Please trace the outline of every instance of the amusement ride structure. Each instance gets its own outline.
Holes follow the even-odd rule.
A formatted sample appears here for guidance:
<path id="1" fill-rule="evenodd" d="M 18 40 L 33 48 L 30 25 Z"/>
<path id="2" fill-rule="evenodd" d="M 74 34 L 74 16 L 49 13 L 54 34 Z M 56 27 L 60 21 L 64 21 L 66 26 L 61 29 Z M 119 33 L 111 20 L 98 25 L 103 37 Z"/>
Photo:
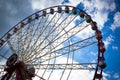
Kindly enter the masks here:
<path id="1" fill-rule="evenodd" d="M 29 16 L 21 21 L 12 28 L 4 35 L 0 38 L 0 79 L 3 80 L 56 80 L 74 80 L 73 74 L 74 70 L 79 72 L 83 70 L 86 70 L 94 72 L 93 77 L 92 75 L 92 80 L 101 80 L 103 76 L 102 74 L 103 70 L 106 66 L 104 55 L 105 49 L 104 44 L 102 40 L 102 34 L 100 30 L 98 29 L 97 24 L 96 22 L 92 20 L 90 15 L 89 15 L 84 11 L 76 7 L 67 5 L 60 5 L 56 6 L 50 7 L 39 11 Z M 90 50 L 88 49 L 92 47 L 97 50 L 95 54 L 97 55 L 94 62 L 90 61 L 85 61 L 79 60 L 79 56 L 78 56 L 83 49 Z M 81 38 L 81 33 L 87 32 L 85 31 L 90 31 L 89 35 L 84 34 L 83 33 Z M 84 55 L 91 54 L 89 53 L 84 53 Z M 57 72 L 60 74 L 56 77 Z M 85 80 L 80 78 L 79 80 Z M 64 57 L 64 60 L 60 62 L 61 61 Z M 97 47 L 93 47 L 93 46 L 93 45 Z M 71 75 L 72 77 L 73 79 L 71 79 Z M 76 59 L 77 56 L 77 61 Z"/>

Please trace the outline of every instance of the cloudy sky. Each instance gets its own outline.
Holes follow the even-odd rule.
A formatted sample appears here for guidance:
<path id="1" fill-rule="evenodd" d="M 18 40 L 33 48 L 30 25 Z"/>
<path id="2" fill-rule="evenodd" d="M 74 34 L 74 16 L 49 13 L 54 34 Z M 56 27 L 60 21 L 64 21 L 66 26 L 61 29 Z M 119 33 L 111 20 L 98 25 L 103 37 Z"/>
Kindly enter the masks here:
<path id="1" fill-rule="evenodd" d="M 103 40 L 105 43 L 105 44 L 107 51 L 105 52 L 105 56 L 107 65 L 106 69 L 103 71 L 108 75 L 106 76 L 107 80 L 120 80 L 120 58 L 119 60 L 120 56 L 120 21 L 120 0 L 0 0 L 0 37 L 1 37 L 13 26 L 21 20 L 31 14 L 37 11 L 51 6 L 65 4 L 72 5 L 80 8 L 87 12 L 87 13 L 91 15 L 92 19 L 96 21 L 99 28 L 102 32 L 103 36 Z"/>

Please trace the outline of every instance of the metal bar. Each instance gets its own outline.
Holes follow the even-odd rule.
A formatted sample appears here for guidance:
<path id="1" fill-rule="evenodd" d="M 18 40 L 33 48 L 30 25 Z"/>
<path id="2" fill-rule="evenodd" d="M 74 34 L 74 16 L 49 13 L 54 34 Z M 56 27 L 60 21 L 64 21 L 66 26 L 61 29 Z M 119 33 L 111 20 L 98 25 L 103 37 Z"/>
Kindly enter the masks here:
<path id="1" fill-rule="evenodd" d="M 40 58 L 45 57 L 45 60 L 41 61 L 41 63 L 49 60 L 54 58 L 59 57 L 73 51 L 75 51 L 79 49 L 83 48 L 96 43 L 96 41 L 90 41 L 88 44 L 88 40 L 92 38 L 94 38 L 94 36 L 91 37 L 81 41 L 77 42 L 78 45 L 79 43 L 79 47 L 73 48 L 75 49 L 67 50 L 65 48 L 69 48 L 70 47 L 75 46 L 76 43 L 70 45 L 64 48 L 62 48 L 59 49 L 52 52 L 48 52 L 48 53 L 37 57 L 31 60 L 34 61 L 38 59 L 42 59 Z M 54 54 L 55 53 L 60 53 L 60 54 L 55 56 L 53 55 L 52 58 L 49 59 L 47 56 L 48 54 Z M 61 53 L 62 50 L 65 51 Z M 87 44 L 84 42 L 87 41 Z M 81 46 L 81 44 L 82 44 L 82 45 Z M 29 62 L 29 61 L 28 60 L 28 62 Z"/>
<path id="2" fill-rule="evenodd" d="M 73 63 L 72 65 L 68 63 L 69 64 L 40 64 L 40 66 L 39 68 L 39 64 L 32 64 L 33 67 L 34 65 L 36 69 L 47 69 L 51 70 L 49 69 L 59 70 L 60 69 L 61 70 L 66 68 L 66 70 L 73 69 L 71 70 L 76 70 L 80 69 L 85 70 L 92 70 L 96 69 L 96 66 L 94 66 L 98 64 L 96 63 L 79 63 L 81 64 L 77 63 Z M 37 68 L 37 66 L 38 66 L 38 67 Z M 47 66 L 48 66 L 48 67 L 47 68 Z"/>
<path id="3" fill-rule="evenodd" d="M 48 36 L 55 31 L 57 27 L 53 30 L 52 29 L 50 33 L 49 34 L 49 35 L 45 36 L 44 40 L 37 46 L 36 47 L 36 48 L 39 47 Z M 70 17 L 68 16 L 58 25 L 62 24 L 63 21 L 67 19 L 66 18 Z M 31 55 L 30 59 L 33 55 L 34 55 L 35 54 Z M 48 26 L 47 24 L 46 28 Z M 48 43 L 47 47 L 49 45 Z M 32 50 L 35 51 L 35 50 L 36 49 Z M 61 15 L 62 15 L 62 14 L 61 13 Z M 53 18 L 54 18 L 54 17 L 53 16 Z M 53 20 L 53 19 L 52 18 L 52 20 Z M 49 22 L 49 24 L 50 24 L 50 23 Z M 55 26 L 55 25 L 54 24 L 54 26 Z M 41 35 L 40 34 L 40 36 L 41 36 Z M 45 47 L 44 46 L 44 48 L 45 48 Z M 27 60 L 28 60 L 28 59 L 27 58 Z"/>

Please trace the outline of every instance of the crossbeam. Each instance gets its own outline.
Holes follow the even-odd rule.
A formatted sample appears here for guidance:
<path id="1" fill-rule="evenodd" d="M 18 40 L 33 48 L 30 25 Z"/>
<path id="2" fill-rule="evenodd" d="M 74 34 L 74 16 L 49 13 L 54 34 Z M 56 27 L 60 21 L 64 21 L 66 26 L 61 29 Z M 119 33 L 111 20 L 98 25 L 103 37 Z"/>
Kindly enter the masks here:
<path id="1" fill-rule="evenodd" d="M 61 70 L 65 69 L 68 70 L 72 70 L 70 69 L 75 70 L 81 69 L 84 70 L 92 70 L 96 68 L 97 63 L 80 63 L 82 64 L 77 63 L 69 64 L 71 63 L 67 64 L 43 64 L 37 65 L 39 64 L 33 64 L 33 67 L 34 65 L 36 69 L 48 69 Z"/>

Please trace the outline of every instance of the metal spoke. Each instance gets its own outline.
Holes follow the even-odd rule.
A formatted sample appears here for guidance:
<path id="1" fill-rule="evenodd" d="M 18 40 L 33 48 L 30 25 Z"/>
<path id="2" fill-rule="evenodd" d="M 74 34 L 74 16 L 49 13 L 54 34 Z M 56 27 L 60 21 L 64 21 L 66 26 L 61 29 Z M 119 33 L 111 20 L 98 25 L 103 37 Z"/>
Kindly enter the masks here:
<path id="1" fill-rule="evenodd" d="M 33 61 L 37 61 L 35 60 L 40 59 L 44 57 L 44 59 L 40 62 L 42 63 L 49 60 L 54 58 L 59 57 L 66 54 L 71 52 L 74 51 L 78 50 L 85 47 L 89 46 L 96 43 L 96 40 L 94 40 L 95 36 L 93 36 L 89 38 L 75 43 L 65 47 L 58 50 L 56 50 L 52 52 L 48 52 L 48 54 L 45 54 L 39 57 L 37 57 L 34 59 L 31 60 Z M 71 47 L 74 46 L 76 47 L 74 49 L 66 50 L 70 47 Z M 52 57 L 53 58 L 49 58 L 47 55 L 49 54 L 53 54 Z M 55 56 L 54 53 L 59 53 L 59 54 Z M 61 51 L 62 51 L 62 52 L 61 53 Z"/>

